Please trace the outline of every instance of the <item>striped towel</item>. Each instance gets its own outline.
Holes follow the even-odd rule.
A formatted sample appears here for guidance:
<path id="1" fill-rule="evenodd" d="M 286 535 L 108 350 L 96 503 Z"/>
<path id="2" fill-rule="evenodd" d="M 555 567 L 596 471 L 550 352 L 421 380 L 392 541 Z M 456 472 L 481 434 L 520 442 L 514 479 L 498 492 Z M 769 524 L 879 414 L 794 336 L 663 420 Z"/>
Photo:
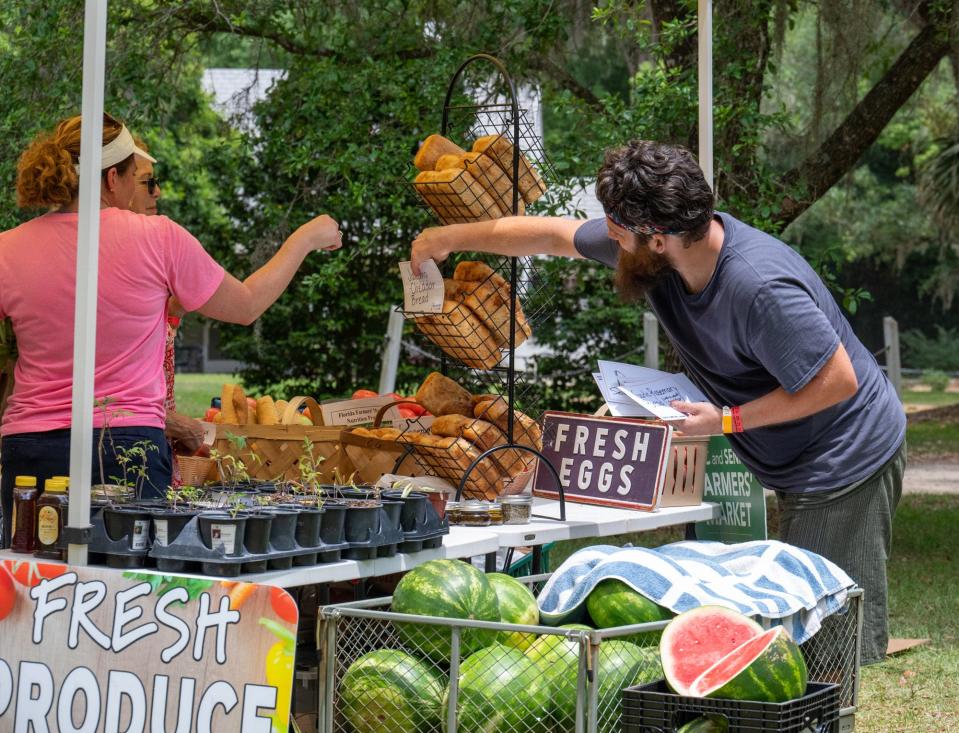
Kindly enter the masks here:
<path id="1" fill-rule="evenodd" d="M 538 599 L 542 623 L 549 625 L 559 625 L 584 617 L 586 597 L 600 581 L 607 578 L 618 578 L 649 599 L 677 613 L 704 605 L 720 605 L 756 618 L 766 628 L 780 624 L 785 626 L 797 643 L 802 643 L 817 633 L 823 619 L 845 607 L 847 591 L 856 585 L 847 574 L 834 564 L 815 553 L 776 541 L 756 541 L 729 545 L 717 542 L 676 542 L 654 549 L 598 545 L 578 551 L 566 560 L 547 582 Z"/>

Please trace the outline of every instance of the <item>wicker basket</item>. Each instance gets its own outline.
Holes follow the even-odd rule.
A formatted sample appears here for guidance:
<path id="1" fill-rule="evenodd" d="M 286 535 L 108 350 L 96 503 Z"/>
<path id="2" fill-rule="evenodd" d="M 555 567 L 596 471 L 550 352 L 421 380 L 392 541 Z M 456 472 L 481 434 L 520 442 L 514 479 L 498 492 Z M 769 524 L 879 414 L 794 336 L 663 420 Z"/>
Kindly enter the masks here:
<path id="1" fill-rule="evenodd" d="M 353 433 L 354 427 L 341 430 L 340 441 L 342 447 L 355 469 L 359 479 L 367 483 L 375 483 L 385 474 L 397 474 L 407 476 L 417 476 L 424 473 L 411 454 L 408 444 L 388 439 L 359 435 Z M 409 400 L 399 400 L 385 405 L 378 410 L 373 422 L 373 429 L 380 428 L 386 411 L 399 404 L 415 404 Z"/>
<path id="2" fill-rule="evenodd" d="M 320 407 L 312 398 L 299 396 L 291 399 L 283 418 L 283 424 L 273 425 L 250 424 L 246 425 L 218 424 L 214 448 L 222 455 L 230 454 L 243 461 L 250 478 L 264 480 L 300 478 L 299 461 L 303 454 L 306 441 L 310 443 L 314 461 L 318 464 L 320 481 L 332 483 L 336 478 L 342 479 L 354 474 L 355 468 L 340 444 L 341 427 L 320 425 L 322 415 Z M 291 424 L 297 415 L 299 406 L 304 403 L 308 405 L 314 425 Z M 245 439 L 245 445 L 238 449 L 235 445 L 237 436 Z"/>
<path id="3" fill-rule="evenodd" d="M 190 486 L 200 486 L 209 479 L 214 477 L 215 469 L 215 463 L 211 458 L 202 456 L 192 456 L 176 455 L 176 458 L 182 484 Z"/>

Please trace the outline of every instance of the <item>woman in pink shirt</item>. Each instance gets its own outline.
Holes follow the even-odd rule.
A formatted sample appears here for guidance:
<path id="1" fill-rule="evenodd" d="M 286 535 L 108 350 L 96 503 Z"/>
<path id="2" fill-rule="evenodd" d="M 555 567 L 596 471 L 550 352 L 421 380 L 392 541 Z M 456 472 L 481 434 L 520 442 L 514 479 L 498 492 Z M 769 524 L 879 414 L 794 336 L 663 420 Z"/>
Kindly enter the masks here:
<path id="1" fill-rule="evenodd" d="M 225 272 L 185 229 L 164 216 L 144 216 L 128 211 L 136 186 L 134 153 L 149 159 L 122 124 L 105 114 L 103 130 L 95 391 L 98 400 L 109 398 L 109 427 L 113 444 L 128 447 L 144 439 L 157 447 L 148 451 L 147 479 L 144 497 L 162 496 L 171 479 L 171 455 L 163 434 L 165 423 L 163 357 L 166 339 L 166 303 L 171 292 L 185 308 L 219 320 L 249 325 L 281 295 L 308 253 L 341 247 L 341 234 L 334 220 L 324 214 L 297 228 L 268 263 L 242 282 Z M 15 385 L 0 426 L 0 495 L 3 507 L 4 543 L 9 545 L 13 479 L 18 474 L 35 475 L 41 487 L 46 477 L 65 474 L 69 467 L 77 229 L 80 117 L 62 121 L 52 133 L 38 136 L 22 155 L 18 165 L 17 194 L 20 207 L 44 209 L 48 212 L 0 235 L 0 319 L 9 317 L 18 343 Z M 94 484 L 123 474 L 109 448 L 101 478 L 98 459 L 93 462 Z M 103 411 L 92 408 L 97 431 L 103 424 Z"/>

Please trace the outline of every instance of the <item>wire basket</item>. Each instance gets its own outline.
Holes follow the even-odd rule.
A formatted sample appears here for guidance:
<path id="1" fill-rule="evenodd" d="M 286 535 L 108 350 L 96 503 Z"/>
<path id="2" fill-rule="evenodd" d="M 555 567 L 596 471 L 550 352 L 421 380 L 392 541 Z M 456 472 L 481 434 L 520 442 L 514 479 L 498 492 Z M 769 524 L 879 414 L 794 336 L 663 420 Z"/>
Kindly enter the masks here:
<path id="1" fill-rule="evenodd" d="M 655 640 L 668 621 L 595 631 L 588 631 L 393 614 L 389 597 L 327 607 L 320 610 L 317 644 L 321 654 L 320 729 L 326 733 L 350 733 L 377 730 L 376 721 L 389 721 L 390 729 L 426 733 L 474 733 L 479 730 L 500 733 L 619 733 L 621 722 L 623 689 L 662 678 L 657 647 L 641 645 Z M 850 592 L 845 613 L 827 617 L 818 635 L 801 647 L 812 682 L 837 683 L 842 716 L 854 713 L 858 686 L 858 657 L 861 591 Z M 555 646 L 556 657 L 545 672 L 531 672 L 527 661 L 537 653 L 489 653 L 475 661 L 484 644 L 523 634 L 549 637 L 556 642 L 536 641 L 537 646 Z M 537 594 L 549 575 L 517 578 Z"/>

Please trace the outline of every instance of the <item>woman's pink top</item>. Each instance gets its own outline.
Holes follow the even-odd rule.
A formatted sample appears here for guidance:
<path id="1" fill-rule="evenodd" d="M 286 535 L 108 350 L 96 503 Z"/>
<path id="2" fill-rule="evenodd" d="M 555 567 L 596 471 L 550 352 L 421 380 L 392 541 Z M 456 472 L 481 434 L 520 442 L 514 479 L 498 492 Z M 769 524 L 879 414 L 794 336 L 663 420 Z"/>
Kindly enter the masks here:
<path id="1" fill-rule="evenodd" d="M 188 231 L 164 216 L 145 216 L 114 208 L 101 209 L 95 383 L 96 399 L 112 398 L 110 426 L 139 426 L 164 428 L 166 385 L 163 368 L 167 330 L 166 305 L 169 294 L 175 294 L 187 311 L 198 309 L 207 302 L 223 281 L 224 271 Z M 15 370 L 15 388 L 4 414 L 0 433 L 6 435 L 53 430 L 71 426 L 75 292 L 78 213 L 53 213 L 40 216 L 0 235 L 0 318 L 11 317 L 19 354 Z M 102 411 L 94 410 L 94 426 L 102 426 Z"/>

